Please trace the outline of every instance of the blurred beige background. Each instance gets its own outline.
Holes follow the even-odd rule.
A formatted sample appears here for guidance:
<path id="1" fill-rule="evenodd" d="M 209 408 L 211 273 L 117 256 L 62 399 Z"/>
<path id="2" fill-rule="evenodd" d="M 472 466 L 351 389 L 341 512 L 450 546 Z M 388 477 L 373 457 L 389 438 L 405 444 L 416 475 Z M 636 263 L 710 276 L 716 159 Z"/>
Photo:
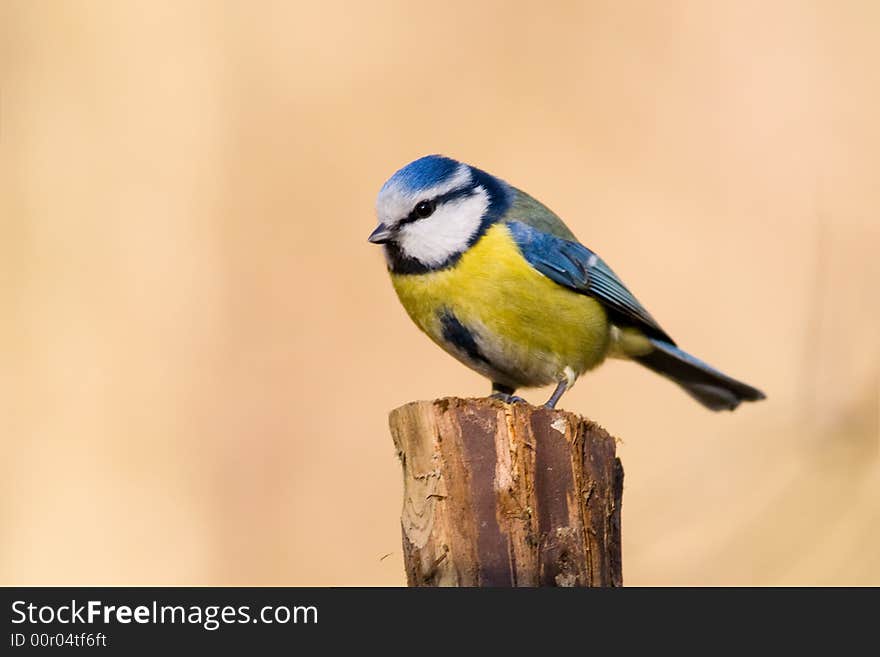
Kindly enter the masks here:
<path id="1" fill-rule="evenodd" d="M 402 481 L 386 425 L 386 411 L 413 398 L 485 395 L 489 385 L 438 350 L 412 326 L 392 294 L 379 249 L 367 244 L 377 189 L 396 168 L 425 153 L 440 152 L 471 162 L 525 188 L 560 213 L 582 240 L 606 258 L 669 332 L 689 351 L 767 391 L 770 400 L 729 414 L 709 414 L 672 385 L 631 364 L 613 362 L 581 380 L 562 405 L 595 419 L 621 438 L 624 467 L 624 577 L 626 584 L 880 584 L 880 294 L 880 33 L 880 3 L 868 1 L 680 2 L 452 2 L 162 2 L 3 0 L 0 4 L 0 547 L 1 584 L 172 584 L 399 585 L 404 582 L 398 520 Z"/>

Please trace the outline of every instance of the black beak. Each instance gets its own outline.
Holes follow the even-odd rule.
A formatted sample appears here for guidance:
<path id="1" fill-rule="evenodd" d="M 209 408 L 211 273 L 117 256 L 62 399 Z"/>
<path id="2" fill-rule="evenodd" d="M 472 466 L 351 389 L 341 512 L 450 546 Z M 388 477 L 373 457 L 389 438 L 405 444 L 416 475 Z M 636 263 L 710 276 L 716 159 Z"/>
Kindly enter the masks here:
<path id="1" fill-rule="evenodd" d="M 391 240 L 392 232 L 384 224 L 380 224 L 368 237 L 368 241 L 375 244 L 384 244 Z"/>

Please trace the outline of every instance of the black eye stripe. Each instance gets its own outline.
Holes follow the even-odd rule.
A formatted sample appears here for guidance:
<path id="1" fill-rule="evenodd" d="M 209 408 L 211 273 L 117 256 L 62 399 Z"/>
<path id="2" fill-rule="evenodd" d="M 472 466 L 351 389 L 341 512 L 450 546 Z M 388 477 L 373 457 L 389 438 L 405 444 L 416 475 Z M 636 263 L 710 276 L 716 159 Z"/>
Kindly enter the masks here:
<path id="1" fill-rule="evenodd" d="M 400 221 L 398 225 L 404 225 L 418 220 L 430 216 L 437 207 L 444 203 L 460 198 L 468 196 L 475 192 L 476 186 L 472 185 L 445 193 L 431 199 L 426 199 L 419 201 L 407 217 Z M 426 202 L 431 203 L 433 207 L 431 213 L 425 215 L 419 214 L 418 209 L 421 204 Z"/>
<path id="2" fill-rule="evenodd" d="M 401 220 L 397 225 L 400 226 L 410 223 L 414 222 L 422 218 L 414 208 L 408 216 Z"/>
<path id="3" fill-rule="evenodd" d="M 437 205 L 470 195 L 476 191 L 476 186 L 472 185 L 471 186 L 460 188 L 446 193 L 439 196 L 434 199 Z"/>

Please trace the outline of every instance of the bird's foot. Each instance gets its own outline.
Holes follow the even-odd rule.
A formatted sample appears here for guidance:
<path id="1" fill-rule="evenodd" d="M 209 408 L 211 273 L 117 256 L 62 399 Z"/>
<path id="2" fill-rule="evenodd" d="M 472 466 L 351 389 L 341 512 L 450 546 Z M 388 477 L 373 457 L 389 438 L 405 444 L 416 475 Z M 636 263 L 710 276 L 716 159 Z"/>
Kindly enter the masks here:
<path id="1" fill-rule="evenodd" d="M 508 404 L 523 403 L 529 403 L 524 398 L 511 394 L 496 391 L 491 394 L 490 398 L 498 400 Z"/>

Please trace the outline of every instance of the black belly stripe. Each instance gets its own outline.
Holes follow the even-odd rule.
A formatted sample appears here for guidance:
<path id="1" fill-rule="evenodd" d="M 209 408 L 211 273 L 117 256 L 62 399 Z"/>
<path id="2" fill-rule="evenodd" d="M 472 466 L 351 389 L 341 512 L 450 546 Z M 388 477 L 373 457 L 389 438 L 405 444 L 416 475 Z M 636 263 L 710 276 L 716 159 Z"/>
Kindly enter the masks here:
<path id="1" fill-rule="evenodd" d="M 473 360 L 482 362 L 492 366 L 487 357 L 482 353 L 472 333 L 457 319 L 453 313 L 448 310 L 444 310 L 439 316 L 442 330 L 442 336 L 445 341 L 455 346 L 461 350 Z"/>

